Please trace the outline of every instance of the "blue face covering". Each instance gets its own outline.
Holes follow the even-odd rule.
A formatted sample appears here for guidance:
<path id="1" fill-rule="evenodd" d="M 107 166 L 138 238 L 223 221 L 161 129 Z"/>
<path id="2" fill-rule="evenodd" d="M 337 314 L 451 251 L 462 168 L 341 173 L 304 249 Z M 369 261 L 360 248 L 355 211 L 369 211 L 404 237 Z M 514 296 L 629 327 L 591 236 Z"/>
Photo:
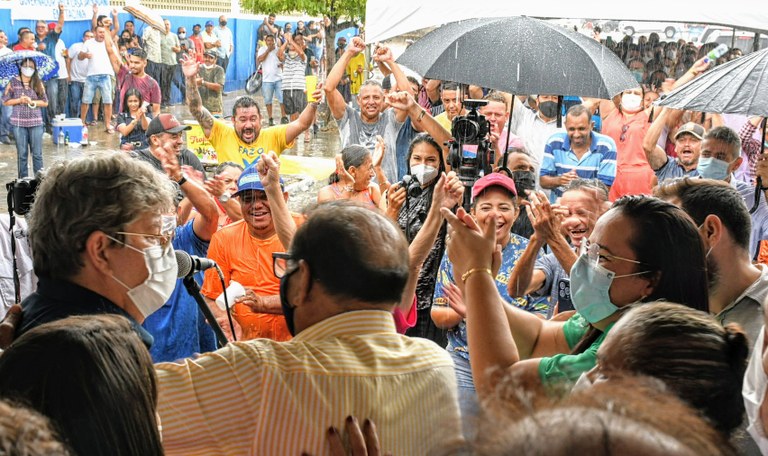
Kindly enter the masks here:
<path id="1" fill-rule="evenodd" d="M 729 173 L 728 172 L 729 163 L 712 157 L 700 157 L 696 168 L 700 176 L 707 179 L 724 180 L 726 179 Z"/>
<path id="2" fill-rule="evenodd" d="M 578 259 L 571 269 L 570 274 L 571 299 L 575 310 L 592 325 L 616 313 L 620 309 L 610 301 L 609 293 L 612 282 L 615 278 L 629 277 L 646 273 L 646 271 L 616 276 L 614 272 L 610 271 L 589 258 L 588 254 L 584 253 Z"/>

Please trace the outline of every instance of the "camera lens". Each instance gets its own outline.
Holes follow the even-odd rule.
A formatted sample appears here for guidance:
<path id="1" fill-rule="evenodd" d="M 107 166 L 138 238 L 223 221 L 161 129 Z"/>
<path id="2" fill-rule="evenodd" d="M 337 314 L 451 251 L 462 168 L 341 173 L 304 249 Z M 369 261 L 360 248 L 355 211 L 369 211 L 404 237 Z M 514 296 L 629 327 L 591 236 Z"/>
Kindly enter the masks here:
<path id="1" fill-rule="evenodd" d="M 475 121 L 465 118 L 460 118 L 455 120 L 452 129 L 453 137 L 459 141 L 465 143 L 471 143 L 477 139 L 479 132 L 479 126 Z"/>

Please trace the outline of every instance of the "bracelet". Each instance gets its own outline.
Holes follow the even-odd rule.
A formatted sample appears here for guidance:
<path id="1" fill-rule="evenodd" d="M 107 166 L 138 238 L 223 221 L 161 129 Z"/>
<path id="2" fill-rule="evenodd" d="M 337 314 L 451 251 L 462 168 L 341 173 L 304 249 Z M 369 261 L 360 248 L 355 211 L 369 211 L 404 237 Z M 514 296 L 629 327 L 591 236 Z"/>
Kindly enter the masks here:
<path id="1" fill-rule="evenodd" d="M 187 182 L 187 178 L 182 173 L 182 177 L 177 181 L 175 182 L 180 186 Z"/>
<path id="2" fill-rule="evenodd" d="M 490 268 L 472 268 L 465 272 L 461 277 L 462 282 L 465 283 L 468 278 L 473 274 L 478 272 L 482 272 L 486 273 L 493 278 L 493 274 Z"/>
<path id="3" fill-rule="evenodd" d="M 426 114 L 426 110 L 424 109 L 422 109 L 421 112 L 417 118 L 417 121 L 421 121 L 425 115 Z"/>

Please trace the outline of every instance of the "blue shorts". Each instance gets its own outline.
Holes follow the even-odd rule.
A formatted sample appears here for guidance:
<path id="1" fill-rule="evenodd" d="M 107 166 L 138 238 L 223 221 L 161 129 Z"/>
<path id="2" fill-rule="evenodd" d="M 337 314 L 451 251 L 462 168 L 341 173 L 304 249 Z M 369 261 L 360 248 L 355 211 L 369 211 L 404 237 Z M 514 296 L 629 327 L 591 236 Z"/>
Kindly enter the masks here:
<path id="1" fill-rule="evenodd" d="M 82 97 L 82 104 L 92 104 L 96 89 L 98 88 L 101 94 L 103 104 L 112 104 L 112 85 L 109 75 L 104 74 L 102 75 L 95 75 L 87 76 Z"/>
<path id="2" fill-rule="evenodd" d="M 282 104 L 283 103 L 282 84 L 282 79 L 274 82 L 263 82 L 261 90 L 266 104 L 270 106 L 273 102 L 273 97 L 276 97 L 278 102 Z"/>

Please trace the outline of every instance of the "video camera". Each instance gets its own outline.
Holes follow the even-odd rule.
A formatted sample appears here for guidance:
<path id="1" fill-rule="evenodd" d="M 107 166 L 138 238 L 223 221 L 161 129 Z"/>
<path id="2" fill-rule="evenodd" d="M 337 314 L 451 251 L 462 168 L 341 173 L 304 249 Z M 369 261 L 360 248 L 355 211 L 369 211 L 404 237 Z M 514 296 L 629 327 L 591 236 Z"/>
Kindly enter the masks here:
<path id="1" fill-rule="evenodd" d="M 17 214 L 21 216 L 25 215 L 30 211 L 39 182 L 38 178 L 20 178 L 6 184 L 6 188 L 8 193 L 8 206 L 9 212 Z"/>
<path id="2" fill-rule="evenodd" d="M 488 104 L 488 100 L 465 99 L 462 105 L 469 110 L 466 116 L 458 116 L 453 119 L 451 130 L 452 139 L 449 143 L 448 163 L 456 172 L 465 189 L 463 207 L 469 212 L 471 197 L 471 188 L 480 176 L 481 171 L 485 174 L 492 172 L 492 165 L 494 161 L 494 153 L 488 138 L 490 131 L 490 124 L 483 115 L 478 114 L 478 108 Z M 477 146 L 476 152 L 469 151 L 464 149 L 465 145 Z"/>

